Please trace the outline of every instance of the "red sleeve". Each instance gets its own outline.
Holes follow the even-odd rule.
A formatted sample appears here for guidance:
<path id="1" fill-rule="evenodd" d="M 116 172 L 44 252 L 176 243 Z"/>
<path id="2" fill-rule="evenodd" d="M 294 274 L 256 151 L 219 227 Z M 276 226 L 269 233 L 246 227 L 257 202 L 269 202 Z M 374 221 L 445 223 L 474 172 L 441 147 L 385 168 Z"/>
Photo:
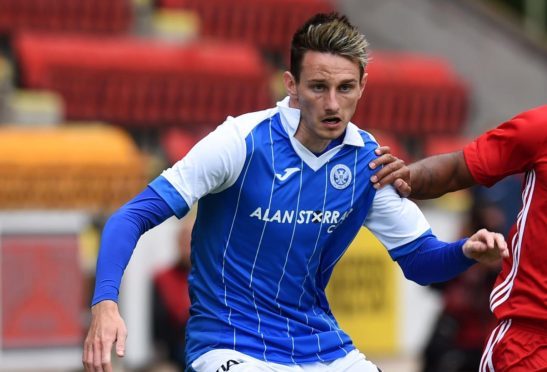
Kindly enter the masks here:
<path id="1" fill-rule="evenodd" d="M 496 128 L 485 133 L 466 146 L 463 151 L 466 163 L 471 174 L 478 184 L 490 186 L 509 175 L 525 172 L 533 168 L 538 156 L 547 147 L 547 105 L 520 114 Z"/>

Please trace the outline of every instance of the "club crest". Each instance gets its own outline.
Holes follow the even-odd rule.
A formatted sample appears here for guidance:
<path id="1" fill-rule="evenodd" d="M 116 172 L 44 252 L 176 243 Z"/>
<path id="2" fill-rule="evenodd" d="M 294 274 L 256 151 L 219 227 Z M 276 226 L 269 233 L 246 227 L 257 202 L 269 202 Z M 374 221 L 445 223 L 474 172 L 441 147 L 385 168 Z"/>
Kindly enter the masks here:
<path id="1" fill-rule="evenodd" d="M 346 165 L 342 164 L 337 164 L 331 169 L 330 176 L 330 182 L 333 187 L 337 189 L 343 189 L 347 188 L 350 184 L 352 180 L 352 174 L 350 170 Z"/>

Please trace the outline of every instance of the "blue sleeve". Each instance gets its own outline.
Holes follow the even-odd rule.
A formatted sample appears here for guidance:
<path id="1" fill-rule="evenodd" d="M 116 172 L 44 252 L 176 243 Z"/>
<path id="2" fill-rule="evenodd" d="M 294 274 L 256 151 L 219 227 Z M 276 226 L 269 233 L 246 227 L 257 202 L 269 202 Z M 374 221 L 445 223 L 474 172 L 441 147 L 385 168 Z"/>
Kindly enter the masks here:
<path id="1" fill-rule="evenodd" d="M 415 282 L 421 285 L 427 285 L 436 282 L 441 282 L 446 281 L 456 276 L 466 270 L 477 261 L 467 258 L 463 253 L 462 248 L 467 239 L 463 239 L 452 243 L 443 242 L 438 240 L 434 234 L 429 230 L 413 242 L 394 249 L 390 253 L 393 258 L 400 266 L 406 278 Z"/>
<path id="2" fill-rule="evenodd" d="M 103 230 L 97 263 L 95 292 L 92 301 L 92 305 L 104 300 L 118 300 L 119 289 L 123 273 L 129 261 L 133 251 L 141 235 L 150 229 L 160 224 L 175 213 L 166 201 L 150 186 L 114 213 L 108 220 Z M 190 209 L 185 204 L 176 213 L 183 215 Z"/>

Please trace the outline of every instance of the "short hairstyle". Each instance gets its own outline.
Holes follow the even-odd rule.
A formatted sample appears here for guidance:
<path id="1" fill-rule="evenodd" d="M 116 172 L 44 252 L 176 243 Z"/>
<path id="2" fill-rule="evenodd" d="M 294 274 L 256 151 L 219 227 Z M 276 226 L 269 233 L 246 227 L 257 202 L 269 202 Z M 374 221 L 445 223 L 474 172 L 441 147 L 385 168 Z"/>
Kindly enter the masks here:
<path id="1" fill-rule="evenodd" d="M 368 61 L 368 55 L 367 51 L 368 43 L 364 35 L 353 25 L 349 21 L 347 17 L 334 12 L 327 14 L 321 13 L 317 14 L 311 18 L 294 34 L 291 45 L 290 64 L 290 72 L 298 83 L 300 78 L 301 66 L 304 55 L 307 51 L 313 51 L 329 53 L 345 57 L 359 64 L 360 76 L 361 79 Z"/>

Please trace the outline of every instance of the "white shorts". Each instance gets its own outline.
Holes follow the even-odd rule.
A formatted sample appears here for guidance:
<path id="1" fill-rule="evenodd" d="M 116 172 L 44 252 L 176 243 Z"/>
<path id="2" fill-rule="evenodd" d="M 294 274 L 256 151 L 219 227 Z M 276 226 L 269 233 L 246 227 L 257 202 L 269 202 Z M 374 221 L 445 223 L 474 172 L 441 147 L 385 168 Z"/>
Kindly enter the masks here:
<path id="1" fill-rule="evenodd" d="M 336 360 L 327 362 L 318 362 L 296 365 L 292 364 L 288 365 L 266 362 L 246 355 L 237 351 L 228 349 L 216 349 L 208 352 L 202 355 L 193 362 L 188 371 L 197 372 L 285 372 L 376 372 L 380 371 L 372 362 L 368 361 L 364 355 L 357 350 L 353 350 L 345 356 Z"/>

